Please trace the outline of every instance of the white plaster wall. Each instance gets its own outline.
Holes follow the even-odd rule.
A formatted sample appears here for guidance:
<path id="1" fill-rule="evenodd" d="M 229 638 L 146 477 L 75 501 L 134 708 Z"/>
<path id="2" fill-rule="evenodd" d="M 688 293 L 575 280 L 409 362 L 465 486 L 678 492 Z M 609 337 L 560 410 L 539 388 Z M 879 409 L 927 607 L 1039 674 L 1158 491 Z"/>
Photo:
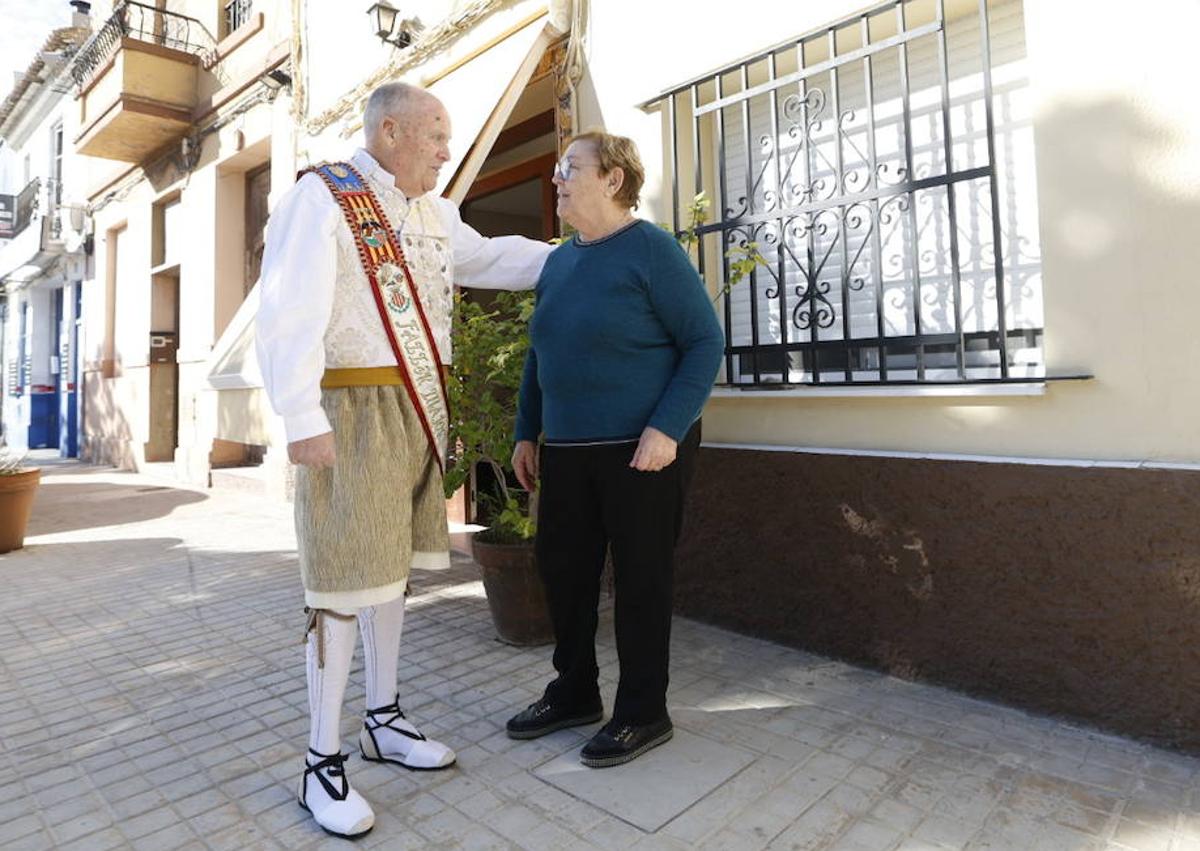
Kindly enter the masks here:
<path id="1" fill-rule="evenodd" d="M 21 164 L 14 149 L 8 143 L 0 143 L 0 193 L 7 194 L 13 194 L 19 190 Z M 0 240 L 2 246 L 5 240 Z"/>
<path id="2" fill-rule="evenodd" d="M 307 54 L 303 61 L 308 95 L 308 115 L 316 115 L 331 107 L 345 92 L 353 89 L 396 55 L 399 49 L 383 42 L 375 35 L 370 19 L 364 12 L 368 4 L 350 9 L 340 3 L 310 1 L 305 4 L 303 16 L 304 42 Z M 404 18 L 415 16 L 428 27 L 440 22 L 456 5 L 452 0 L 416 0 L 400 4 Z"/>

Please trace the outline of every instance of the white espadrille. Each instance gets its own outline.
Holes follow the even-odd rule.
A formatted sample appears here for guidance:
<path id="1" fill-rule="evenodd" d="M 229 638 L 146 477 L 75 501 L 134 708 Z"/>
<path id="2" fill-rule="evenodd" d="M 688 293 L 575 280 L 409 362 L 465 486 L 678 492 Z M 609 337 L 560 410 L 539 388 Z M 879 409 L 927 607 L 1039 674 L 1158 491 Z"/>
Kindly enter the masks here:
<path id="1" fill-rule="evenodd" d="M 310 749 L 304 773 L 300 781 L 298 800 L 300 806 L 309 811 L 318 825 L 329 834 L 343 838 L 353 839 L 363 836 L 374 827 L 375 817 L 373 810 L 361 795 L 350 787 L 344 768 L 346 756 L 340 753 L 325 755 Z M 310 778 L 315 778 L 316 782 L 310 782 Z"/>
<path id="2" fill-rule="evenodd" d="M 456 761 L 456 753 L 447 746 L 424 736 L 406 719 L 396 701 L 386 706 L 366 710 L 359 740 L 363 758 L 368 761 L 393 763 L 412 770 L 437 770 L 449 767 Z"/>

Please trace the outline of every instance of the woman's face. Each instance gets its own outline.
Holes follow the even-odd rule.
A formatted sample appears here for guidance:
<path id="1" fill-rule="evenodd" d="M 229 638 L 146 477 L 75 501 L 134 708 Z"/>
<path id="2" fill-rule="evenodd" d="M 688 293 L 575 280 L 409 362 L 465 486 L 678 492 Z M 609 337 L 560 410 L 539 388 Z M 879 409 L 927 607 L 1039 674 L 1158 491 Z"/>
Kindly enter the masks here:
<path id="1" fill-rule="evenodd" d="M 576 228 L 610 212 L 606 208 L 617 206 L 608 195 L 614 174 L 602 175 L 595 145 L 589 141 L 576 141 L 570 145 L 555 170 L 552 181 L 557 188 L 557 212 L 564 221 Z"/>

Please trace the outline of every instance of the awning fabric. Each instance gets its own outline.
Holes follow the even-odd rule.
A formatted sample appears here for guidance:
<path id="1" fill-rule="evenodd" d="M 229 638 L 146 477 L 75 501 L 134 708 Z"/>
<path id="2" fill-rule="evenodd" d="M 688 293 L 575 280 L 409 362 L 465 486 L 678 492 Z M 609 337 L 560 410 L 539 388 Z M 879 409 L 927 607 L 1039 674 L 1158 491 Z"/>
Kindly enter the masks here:
<path id="1" fill-rule="evenodd" d="M 470 174 L 463 171 L 463 161 L 474 145 L 488 151 L 495 137 L 481 139 L 481 132 L 498 124 L 502 128 L 516 103 L 516 97 L 505 96 L 514 91 L 519 95 L 528 82 L 552 36 L 543 15 L 427 88 L 445 104 L 452 121 L 451 160 L 442 170 L 440 182 L 435 191 L 443 195 L 453 179 L 455 188 L 470 186 L 478 172 L 478 164 Z M 450 197 L 458 203 L 462 199 L 451 193 Z"/>

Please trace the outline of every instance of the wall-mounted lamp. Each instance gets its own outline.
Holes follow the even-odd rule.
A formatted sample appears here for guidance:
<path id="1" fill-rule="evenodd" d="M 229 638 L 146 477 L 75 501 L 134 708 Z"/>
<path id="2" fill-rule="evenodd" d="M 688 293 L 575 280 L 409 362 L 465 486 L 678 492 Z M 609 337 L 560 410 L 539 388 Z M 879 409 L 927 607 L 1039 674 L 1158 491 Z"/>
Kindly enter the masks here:
<path id="1" fill-rule="evenodd" d="M 292 78 L 288 73 L 280 68 L 276 68 L 267 72 L 263 81 L 269 88 L 278 90 L 278 89 L 292 86 Z"/>
<path id="2" fill-rule="evenodd" d="M 367 13 L 371 18 L 377 36 L 383 41 L 401 48 L 405 48 L 411 44 L 414 36 L 414 22 L 409 20 L 402 20 L 397 8 L 386 2 L 375 2 L 368 8 Z"/>
<path id="3" fill-rule="evenodd" d="M 286 71 L 281 68 L 274 68 L 263 75 L 260 80 L 265 90 L 268 101 L 273 102 L 282 90 L 286 88 L 290 88 L 292 84 L 292 77 Z"/>

